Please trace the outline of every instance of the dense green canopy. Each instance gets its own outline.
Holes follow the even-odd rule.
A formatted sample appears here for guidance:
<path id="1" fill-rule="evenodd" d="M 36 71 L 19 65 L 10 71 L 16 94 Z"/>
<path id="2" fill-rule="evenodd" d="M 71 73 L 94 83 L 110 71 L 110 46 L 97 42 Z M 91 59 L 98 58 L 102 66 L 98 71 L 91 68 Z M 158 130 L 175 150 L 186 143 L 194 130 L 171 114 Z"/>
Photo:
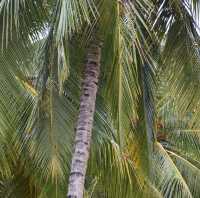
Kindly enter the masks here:
<path id="1" fill-rule="evenodd" d="M 88 46 L 92 40 L 98 40 L 102 42 L 101 70 L 98 89 L 90 155 L 85 184 L 85 197 L 128 198 L 136 197 L 153 198 L 159 197 L 170 198 L 200 198 L 200 90 L 200 55 L 199 51 L 200 41 L 199 29 L 200 0 L 194 0 L 45 0 L 0 0 L 0 32 L 1 36 L 0 71 L 0 198 L 43 198 L 66 197 L 71 160 L 74 144 L 74 130 L 79 108 L 80 100 L 82 76 Z"/>

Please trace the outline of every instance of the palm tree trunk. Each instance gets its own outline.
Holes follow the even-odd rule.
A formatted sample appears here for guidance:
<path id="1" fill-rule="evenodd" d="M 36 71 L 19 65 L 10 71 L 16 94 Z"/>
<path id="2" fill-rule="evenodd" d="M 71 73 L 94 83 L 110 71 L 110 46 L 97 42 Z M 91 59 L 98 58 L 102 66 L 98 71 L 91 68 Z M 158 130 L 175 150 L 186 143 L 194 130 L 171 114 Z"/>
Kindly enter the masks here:
<path id="1" fill-rule="evenodd" d="M 89 45 L 88 51 L 87 58 L 85 67 L 84 76 L 82 87 L 82 94 L 80 100 L 80 109 L 77 124 L 76 130 L 75 145 L 75 149 L 74 153 L 72 157 L 71 170 L 69 180 L 68 191 L 67 198 L 81 198 L 83 197 L 85 177 L 87 168 L 87 164 L 89 157 L 90 145 L 92 132 L 94 112 L 95 112 L 95 107 L 96 97 L 98 85 L 98 79 L 100 71 L 101 48 L 100 44 L 93 43 Z"/>

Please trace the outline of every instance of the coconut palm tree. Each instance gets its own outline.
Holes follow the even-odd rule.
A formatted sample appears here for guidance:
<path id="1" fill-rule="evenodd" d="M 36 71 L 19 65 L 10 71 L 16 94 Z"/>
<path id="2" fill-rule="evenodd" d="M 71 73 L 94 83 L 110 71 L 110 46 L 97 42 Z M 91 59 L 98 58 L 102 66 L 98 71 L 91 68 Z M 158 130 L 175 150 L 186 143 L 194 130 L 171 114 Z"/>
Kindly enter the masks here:
<path id="1" fill-rule="evenodd" d="M 3 107 L 14 101 L 15 109 L 20 107 L 24 110 L 21 117 L 6 108 L 9 113 L 2 121 L 4 127 L 11 119 L 16 134 L 13 136 L 10 147 L 2 150 L 5 159 L 15 153 L 11 160 L 5 160 L 2 173 L 11 173 L 7 177 L 13 181 L 23 175 L 24 181 L 30 181 L 33 190 L 39 196 L 43 197 L 56 196 L 51 194 L 55 184 L 57 196 L 63 196 L 67 184 L 66 179 L 70 174 L 68 197 L 82 197 L 91 141 L 92 147 L 88 171 L 90 171 L 89 177 L 96 174 L 98 179 L 92 180 L 86 177 L 86 196 L 92 193 L 97 181 L 103 185 L 99 187 L 100 196 L 104 195 L 108 197 L 132 197 L 134 193 L 139 197 L 151 192 L 153 197 L 157 196 L 172 196 L 178 194 L 177 190 L 181 185 L 181 195 L 189 198 L 192 194 L 172 161 L 157 141 L 161 141 L 156 131 L 155 106 L 153 99 L 155 87 L 156 74 L 164 74 L 164 80 L 170 83 L 172 88 L 166 92 L 173 97 L 177 96 L 170 90 L 177 90 L 186 97 L 176 103 L 176 108 L 185 105 L 190 107 L 190 112 L 198 103 L 198 94 L 190 91 L 197 81 L 189 77 L 186 84 L 183 80 L 194 69 L 192 59 L 198 67 L 198 58 L 194 59 L 196 51 L 196 42 L 198 35 L 196 31 L 193 16 L 188 8 L 189 2 L 175 1 L 141 1 L 125 1 L 121 2 L 111 1 L 54 1 L 46 2 L 17 0 L 19 1 L 1 1 L 2 21 L 3 25 L 2 38 L 6 38 L 2 46 L 6 48 L 3 54 L 3 65 L 9 65 L 10 70 L 4 69 L 6 83 L 12 88 L 8 89 L 3 82 L 2 89 L 15 91 L 10 98 L 2 95 L 2 116 L 6 113 Z M 71 166 L 71 174 L 69 170 L 73 133 L 73 124 L 75 116 L 79 116 L 76 126 L 75 150 Z M 182 34 L 183 46 L 187 44 L 187 56 L 182 56 L 185 48 L 181 48 L 182 44 L 180 38 L 175 38 Z M 164 52 L 160 52 L 157 40 L 161 41 L 166 46 Z M 80 94 L 80 85 L 82 69 L 85 74 Z M 169 167 L 169 175 L 163 175 L 162 169 Z M 13 47 L 13 43 L 22 39 L 19 47 Z M 167 152 L 175 158 L 177 154 L 172 149 Z M 155 175 L 150 174 L 152 167 L 157 167 Z M 198 1 L 193 1 L 193 7 L 198 9 Z M 31 70 L 24 71 L 25 65 L 30 65 Z M 33 74 L 37 77 L 36 82 L 30 78 Z M 158 57 L 162 60 L 156 64 L 154 59 Z M 10 129 L 7 138 L 12 137 L 12 129 Z M 16 53 L 18 49 L 22 50 L 23 56 Z M 24 170 L 13 174 L 14 169 Z M 177 75 L 169 79 L 175 70 Z M 3 135 L 9 129 L 3 128 Z M 113 175 L 106 175 L 110 169 Z M 91 134 L 94 116 L 93 135 Z M 30 53 L 25 57 L 28 48 Z M 81 93 L 81 104 L 78 99 Z M 146 190 L 141 191 L 143 184 Z M 19 91 L 15 94 L 17 85 Z M 19 34 L 15 39 L 15 32 Z M 4 150 L 8 150 L 8 154 L 4 153 Z M 160 180 L 153 180 L 159 176 Z M 188 110 L 183 108 L 182 113 Z M 11 61 L 6 64 L 4 60 Z M 43 188 L 38 188 L 41 183 Z M 169 189 L 173 183 L 173 189 Z M 89 185 L 93 186 L 90 191 Z M 177 45 L 173 46 L 175 40 Z M 167 178 L 166 183 L 162 182 Z"/>

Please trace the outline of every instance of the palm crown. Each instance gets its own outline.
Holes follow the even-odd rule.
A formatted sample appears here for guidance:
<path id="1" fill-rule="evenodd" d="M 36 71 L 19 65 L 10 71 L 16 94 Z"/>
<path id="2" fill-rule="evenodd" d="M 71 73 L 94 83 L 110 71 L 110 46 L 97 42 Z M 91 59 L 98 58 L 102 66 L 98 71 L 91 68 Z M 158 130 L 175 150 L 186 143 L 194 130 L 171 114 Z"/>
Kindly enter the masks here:
<path id="1" fill-rule="evenodd" d="M 67 197 L 67 185 L 72 186 L 68 193 L 68 197 L 78 196 L 77 189 L 73 191 L 73 183 L 80 175 L 85 180 L 84 197 L 199 197 L 200 164 L 199 159 L 199 78 L 199 37 L 197 24 L 199 11 L 199 1 L 162 0 L 158 1 L 150 0 L 97 1 L 93 0 L 55 0 L 49 1 L 31 0 L 0 0 L 2 50 L 1 54 L 0 95 L 0 156 L 0 197 Z M 87 116 L 90 122 L 86 131 L 91 131 L 94 112 L 93 133 L 89 133 L 74 142 L 74 126 L 77 134 L 81 134 L 80 129 L 81 112 L 88 110 L 92 111 L 84 116 L 84 123 Z M 79 142 L 85 142 L 86 146 L 84 152 L 86 156 L 82 161 L 76 158 L 69 167 Z M 84 164 L 84 168 L 76 172 L 73 168 L 80 162 Z M 89 156 L 90 135 L 91 137 L 91 151 Z M 68 180 L 70 174 L 74 178 Z M 87 168 L 86 177 L 84 172 Z"/>

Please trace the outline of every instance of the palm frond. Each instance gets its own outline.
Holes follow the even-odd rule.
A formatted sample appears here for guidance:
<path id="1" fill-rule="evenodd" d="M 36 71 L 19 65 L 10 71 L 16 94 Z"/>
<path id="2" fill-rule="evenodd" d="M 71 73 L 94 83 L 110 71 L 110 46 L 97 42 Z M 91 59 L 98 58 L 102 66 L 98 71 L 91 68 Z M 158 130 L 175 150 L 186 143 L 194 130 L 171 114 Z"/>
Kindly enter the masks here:
<path id="1" fill-rule="evenodd" d="M 174 163 L 167 153 L 159 143 L 158 143 L 156 147 L 155 148 L 154 159 L 153 157 L 154 163 L 154 171 L 155 176 L 153 180 L 153 184 L 154 182 L 163 196 L 164 197 L 192 197 L 192 195 L 188 186 L 186 182 L 179 171 Z"/>

